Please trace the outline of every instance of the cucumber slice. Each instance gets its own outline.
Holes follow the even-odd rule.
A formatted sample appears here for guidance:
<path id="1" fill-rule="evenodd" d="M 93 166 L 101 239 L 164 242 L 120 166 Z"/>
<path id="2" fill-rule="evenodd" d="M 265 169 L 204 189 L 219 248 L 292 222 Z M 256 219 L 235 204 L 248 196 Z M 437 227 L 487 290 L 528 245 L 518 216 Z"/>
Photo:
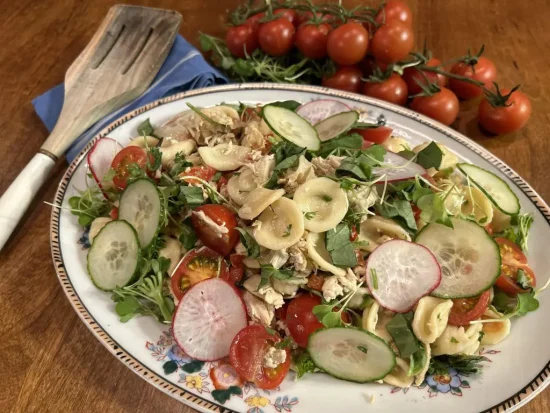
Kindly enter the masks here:
<path id="1" fill-rule="evenodd" d="M 361 383 L 382 379 L 392 371 L 396 363 L 395 353 L 383 339 L 371 333 L 361 329 L 350 327 L 335 327 L 316 331 L 309 338 L 307 349 L 315 365 L 336 378 Z"/>
<path id="2" fill-rule="evenodd" d="M 428 248 L 435 256 L 441 268 L 441 284 L 430 294 L 442 298 L 463 298 L 477 296 L 492 286 L 500 274 L 501 266 L 501 259 L 498 245 L 486 231 L 475 222 L 452 218 L 453 229 L 441 224 L 433 223 L 427 225 L 417 234 L 415 242 Z"/>
<path id="3" fill-rule="evenodd" d="M 492 173 L 481 168 L 471 164 L 462 163 L 457 165 L 460 170 L 469 177 L 469 178 L 491 201 L 499 210 L 508 215 L 517 215 L 520 211 L 520 204 L 518 198 L 505 181 Z"/>
<path id="4" fill-rule="evenodd" d="M 293 143 L 298 146 L 314 151 L 320 148 L 320 141 L 316 130 L 312 127 L 310 123 L 292 111 L 281 107 L 270 105 L 265 105 L 262 110 L 262 114 L 263 118 L 270 128 L 280 137 Z"/>
<path id="5" fill-rule="evenodd" d="M 324 142 L 329 140 L 350 130 L 357 121 L 359 117 L 358 111 L 349 111 L 336 114 L 329 117 L 315 125 L 315 128 L 321 141 Z"/>
<path id="6" fill-rule="evenodd" d="M 95 238 L 87 256 L 87 266 L 88 272 L 94 284 L 99 288 L 103 290 L 109 291 L 117 287 L 123 287 L 129 284 L 138 272 L 138 265 L 141 252 L 137 234 L 135 230 L 128 222 L 121 220 L 109 222 L 103 227 Z"/>
<path id="7" fill-rule="evenodd" d="M 162 208 L 161 195 L 156 185 L 148 179 L 143 178 L 135 181 L 128 185 L 122 194 L 120 199 L 119 212 L 119 218 L 125 220 L 133 226 L 137 232 L 139 241 L 142 248 L 147 248 L 158 232 L 161 220 Z"/>

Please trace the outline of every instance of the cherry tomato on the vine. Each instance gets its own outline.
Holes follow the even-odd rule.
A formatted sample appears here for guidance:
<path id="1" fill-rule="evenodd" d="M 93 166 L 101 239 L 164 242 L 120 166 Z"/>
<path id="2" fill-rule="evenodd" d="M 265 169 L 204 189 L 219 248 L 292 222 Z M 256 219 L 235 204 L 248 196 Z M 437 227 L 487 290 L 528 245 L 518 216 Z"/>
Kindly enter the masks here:
<path id="1" fill-rule="evenodd" d="M 235 56 L 241 58 L 245 58 L 246 54 L 251 55 L 259 46 L 257 30 L 251 25 L 242 24 L 238 26 L 230 27 L 227 32 L 225 38 L 226 44 L 230 52 Z"/>
<path id="2" fill-rule="evenodd" d="M 397 21 L 393 21 L 379 27 L 372 38 L 370 50 L 376 61 L 384 63 L 393 63 L 405 59 L 412 50 L 414 42 L 414 37 L 411 28 L 405 24 Z"/>
<path id="3" fill-rule="evenodd" d="M 504 134 L 514 132 L 524 127 L 531 115 L 532 109 L 530 99 L 522 92 L 516 89 L 506 101 L 506 106 L 501 106 L 493 107 L 486 97 L 483 99 L 479 107 L 478 116 L 479 122 L 482 127 L 493 134 Z M 501 91 L 502 96 L 510 93 L 510 90 L 505 89 Z"/>
<path id="4" fill-rule="evenodd" d="M 392 73 L 389 78 L 380 82 L 367 82 L 363 85 L 362 92 L 364 95 L 376 98 L 399 105 L 405 105 L 408 95 L 408 90 L 407 85 L 400 75 Z"/>
<path id="5" fill-rule="evenodd" d="M 335 62 L 340 65 L 352 65 L 361 61 L 365 56 L 367 52 L 369 43 L 369 35 L 367 31 L 361 24 L 355 23 L 345 23 L 334 29 L 328 34 L 327 49 L 328 56 Z"/>
<path id="6" fill-rule="evenodd" d="M 306 12 L 299 15 L 299 25 L 310 22 L 313 18 L 313 13 L 310 11 L 306 11 Z M 316 12 L 316 17 L 320 19 L 323 22 L 329 22 L 335 19 L 333 16 L 327 14 L 323 15 L 324 14 L 320 12 Z"/>
<path id="7" fill-rule="evenodd" d="M 297 31 L 296 38 L 296 46 L 302 53 L 306 57 L 312 59 L 319 59 L 325 57 L 327 54 L 327 44 L 328 34 L 330 30 L 330 26 L 324 23 L 320 25 L 308 23 L 300 26 Z"/>
<path id="8" fill-rule="evenodd" d="M 473 66 L 464 62 L 457 62 L 451 69 L 451 73 L 471 79 L 482 82 L 487 89 L 492 88 L 492 83 L 495 81 L 497 73 L 496 67 L 490 59 L 481 56 Z M 471 99 L 483 94 L 483 89 L 478 85 L 461 80 L 450 78 L 449 81 L 449 87 L 460 99 Z"/>
<path id="9" fill-rule="evenodd" d="M 262 50 L 269 55 L 277 57 L 287 54 L 292 48 L 294 44 L 295 30 L 294 26 L 287 18 L 280 18 L 265 23 L 260 26 L 258 33 L 259 42 Z"/>
<path id="10" fill-rule="evenodd" d="M 326 87 L 352 92 L 359 93 L 361 86 L 361 82 L 362 72 L 357 67 L 353 66 L 344 66 L 337 69 L 334 74 L 329 76 L 325 75 L 322 80 L 322 85 Z"/>
<path id="11" fill-rule="evenodd" d="M 437 84 L 440 87 L 444 87 L 447 81 L 444 75 L 433 72 L 418 69 L 414 67 L 410 67 L 405 69 L 402 76 L 408 87 L 409 95 L 415 95 L 422 92 L 422 86 L 426 86 L 429 83 Z M 425 65 L 429 67 L 434 67 L 440 65 L 441 61 L 435 58 L 431 58 Z"/>
<path id="12" fill-rule="evenodd" d="M 388 0 L 384 5 L 378 13 L 375 18 L 376 23 L 381 24 L 396 21 L 403 23 L 411 27 L 413 19 L 412 16 L 412 12 L 407 4 L 399 0 Z"/>
<path id="13" fill-rule="evenodd" d="M 448 89 L 443 87 L 441 91 L 437 92 L 431 96 L 421 96 L 413 99 L 410 105 L 411 108 L 416 111 L 432 118 L 446 125 L 452 124 L 457 118 L 459 110 L 459 103 L 458 99 L 454 93 Z"/>
<path id="14" fill-rule="evenodd" d="M 299 17 L 296 11 L 292 9 L 278 9 L 273 11 L 274 15 L 279 16 L 288 20 L 289 21 L 296 27 L 299 25 L 300 21 Z"/>
<path id="15" fill-rule="evenodd" d="M 253 15 L 247 18 L 244 24 L 253 26 L 257 29 L 259 28 L 261 24 L 260 20 L 261 20 L 265 17 L 265 13 L 261 12 Z"/>

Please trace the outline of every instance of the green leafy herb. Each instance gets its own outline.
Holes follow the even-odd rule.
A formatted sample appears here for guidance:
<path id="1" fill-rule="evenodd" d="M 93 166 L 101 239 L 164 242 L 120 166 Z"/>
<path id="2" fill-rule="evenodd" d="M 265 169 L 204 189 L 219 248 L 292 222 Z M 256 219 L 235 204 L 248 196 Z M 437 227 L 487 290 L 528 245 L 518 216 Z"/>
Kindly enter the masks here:
<path id="1" fill-rule="evenodd" d="M 137 314 L 154 316 L 158 320 L 165 323 L 171 323 L 174 308 L 174 304 L 170 295 L 165 292 L 165 276 L 171 261 L 160 256 L 157 260 L 144 261 L 143 275 L 135 283 L 125 287 L 118 287 L 113 290 L 113 300 L 117 303 L 115 309 L 122 322 L 126 322 Z"/>
<path id="2" fill-rule="evenodd" d="M 399 351 L 401 358 L 408 358 L 421 348 L 418 340 L 413 332 L 409 321 L 404 314 L 396 314 L 386 326 L 386 329 L 393 339 Z"/>
<path id="3" fill-rule="evenodd" d="M 271 277 L 279 280 L 288 280 L 293 278 L 293 272 L 289 270 L 278 269 L 274 267 L 274 266 L 270 264 L 261 265 L 261 280 L 258 287 L 258 290 L 270 284 Z"/>
<path id="4" fill-rule="evenodd" d="M 156 171 L 160 169 L 161 165 L 162 157 L 162 153 L 158 147 L 147 147 L 146 151 L 148 155 L 147 160 L 146 166 L 149 171 Z"/>
<path id="5" fill-rule="evenodd" d="M 357 134 L 351 134 L 334 138 L 328 141 L 322 143 L 320 148 L 315 155 L 322 157 L 326 157 L 336 150 L 349 149 L 361 149 L 363 141 L 362 135 Z"/>
<path id="6" fill-rule="evenodd" d="M 459 342 L 455 337 L 451 337 L 450 342 L 456 344 L 460 343 Z"/>
<path id="7" fill-rule="evenodd" d="M 292 337 L 288 336 L 289 337 L 286 337 L 282 340 L 274 344 L 274 347 L 277 349 L 283 349 L 290 348 L 293 342 L 293 341 Z"/>
<path id="8" fill-rule="evenodd" d="M 373 288 L 374 290 L 378 290 L 378 278 L 377 273 L 375 268 L 371 268 L 371 277 Z"/>
<path id="9" fill-rule="evenodd" d="M 377 212 L 384 217 L 388 218 L 392 218 L 399 222 L 399 223 L 403 222 L 407 228 L 413 231 L 417 231 L 417 227 L 416 223 L 410 202 L 406 200 L 403 200 L 396 198 L 385 202 L 381 204 L 377 205 Z"/>
<path id="10" fill-rule="evenodd" d="M 379 165 L 383 161 L 386 151 L 381 145 L 374 145 L 366 150 L 357 151 L 353 156 L 346 157 L 336 171 L 336 176 L 341 177 L 351 175 L 361 180 L 366 181 L 370 179 L 372 175 L 372 168 Z"/>
<path id="11" fill-rule="evenodd" d="M 308 352 L 304 350 L 303 352 L 299 353 L 295 356 L 293 358 L 294 365 L 296 369 L 297 379 L 299 379 L 307 373 L 313 373 L 321 371 L 314 363 L 310 356 Z"/>
<path id="12" fill-rule="evenodd" d="M 436 356 L 431 358 L 428 374 L 433 375 L 439 375 L 448 374 L 449 368 L 455 369 L 460 374 L 468 375 L 469 374 L 476 374 L 480 372 L 483 367 L 480 363 L 489 361 L 486 357 L 470 355 L 443 355 L 441 356 Z"/>
<path id="13" fill-rule="evenodd" d="M 306 220 L 310 220 L 314 218 L 316 216 L 317 212 L 306 212 L 304 215 L 304 216 Z"/>
<path id="14" fill-rule="evenodd" d="M 257 258 L 260 254 L 260 247 L 256 241 L 247 231 L 240 227 L 236 227 L 236 230 L 239 231 L 240 239 L 241 242 L 245 248 L 249 257 L 253 258 Z"/>
<path id="15" fill-rule="evenodd" d="M 418 198 L 417 205 L 421 210 L 420 218 L 426 223 L 434 222 L 442 224 L 447 226 L 453 228 L 452 222 L 445 207 L 444 202 L 450 191 L 446 195 L 430 193 L 431 194 L 424 195 Z"/>
<path id="16" fill-rule="evenodd" d="M 79 191 L 80 196 L 73 196 L 68 200 L 72 214 L 78 216 L 79 225 L 85 227 L 90 226 L 93 220 L 101 216 L 106 216 L 110 208 L 108 202 L 103 195 L 101 191 L 98 187 L 91 187 L 84 191 Z"/>
<path id="17" fill-rule="evenodd" d="M 190 208 L 194 208 L 198 206 L 203 204 L 205 200 L 203 194 L 203 192 L 201 188 L 197 186 L 180 186 L 180 199 L 184 202 L 186 206 Z"/>
<path id="18" fill-rule="evenodd" d="M 418 153 L 415 162 L 420 165 L 427 169 L 432 168 L 432 167 L 438 169 L 440 167 L 443 155 L 442 151 L 436 143 L 432 141 L 432 142 Z"/>
<path id="19" fill-rule="evenodd" d="M 274 106 L 281 107 L 287 109 L 291 111 L 295 111 L 300 105 L 301 107 L 301 103 L 298 102 L 293 100 L 289 100 L 285 101 L 280 101 L 269 103 L 269 105 Z"/>
<path id="20" fill-rule="evenodd" d="M 525 213 L 527 214 L 522 214 L 512 217 L 511 222 L 511 226 L 507 228 L 503 231 L 499 233 L 495 234 L 495 236 L 508 239 L 518 245 L 523 251 L 527 251 L 527 244 L 529 232 L 531 227 L 534 220 L 532 214 Z"/>
<path id="21" fill-rule="evenodd" d="M 265 326 L 264 327 L 265 329 L 268 334 L 273 336 L 277 335 L 277 332 L 273 329 L 269 327 Z"/>
<path id="22" fill-rule="evenodd" d="M 531 283 L 524 270 L 520 268 L 517 272 L 516 275 L 516 283 L 520 285 L 522 288 L 527 290 L 531 288 L 533 288 L 532 287 Z"/>
<path id="23" fill-rule="evenodd" d="M 317 305 L 313 307 L 312 312 L 323 325 L 328 328 L 336 327 L 340 327 L 344 325 L 344 321 L 342 319 L 342 313 L 345 309 L 353 296 L 363 283 L 359 283 L 353 291 L 351 291 L 340 300 L 336 302 L 329 304 L 323 304 Z M 334 311 L 335 307 L 339 307 L 339 311 Z"/>
<path id="24" fill-rule="evenodd" d="M 419 374 L 424 368 L 428 362 L 427 353 L 425 348 L 422 345 L 418 350 L 411 354 L 409 358 L 410 362 L 409 369 L 406 376 L 414 376 Z"/>
<path id="25" fill-rule="evenodd" d="M 193 165 L 192 163 L 187 161 L 183 152 L 178 152 L 175 157 L 173 165 L 170 170 L 169 172 L 170 176 L 174 179 L 184 172 L 188 167 L 192 167 Z"/>
<path id="26" fill-rule="evenodd" d="M 157 137 L 154 133 L 154 129 L 151 124 L 149 118 L 148 118 L 142 122 L 138 125 L 137 130 L 140 136 L 150 136 Z"/>
<path id="27" fill-rule="evenodd" d="M 526 293 L 517 294 L 515 297 L 511 297 L 501 291 L 497 291 L 494 296 L 492 304 L 498 312 L 503 313 L 503 317 L 498 320 L 506 319 L 515 316 L 522 316 L 530 312 L 535 311 L 539 308 L 539 302 L 535 297 L 533 291 Z M 489 322 L 492 320 L 480 320 L 483 322 Z"/>
<path id="28" fill-rule="evenodd" d="M 179 240 L 183 246 L 187 250 L 191 250 L 195 245 L 197 241 L 197 236 L 195 232 L 191 226 L 184 223 L 179 226 L 181 232 L 179 236 Z"/>
<path id="29" fill-rule="evenodd" d="M 331 257 L 333 264 L 337 266 L 348 267 L 356 266 L 358 262 L 356 257 L 354 245 L 350 239 L 350 230 L 348 225 L 344 221 L 336 226 L 336 228 L 327 231 L 325 237 L 326 243 L 326 247 Z"/>
<path id="30" fill-rule="evenodd" d="M 397 153 L 400 156 L 408 160 L 410 160 L 416 157 L 417 154 L 413 151 L 409 149 L 405 149 Z"/>
<path id="31" fill-rule="evenodd" d="M 292 227 L 292 224 L 289 224 L 286 229 L 282 236 L 282 237 L 286 237 L 290 236 Z"/>

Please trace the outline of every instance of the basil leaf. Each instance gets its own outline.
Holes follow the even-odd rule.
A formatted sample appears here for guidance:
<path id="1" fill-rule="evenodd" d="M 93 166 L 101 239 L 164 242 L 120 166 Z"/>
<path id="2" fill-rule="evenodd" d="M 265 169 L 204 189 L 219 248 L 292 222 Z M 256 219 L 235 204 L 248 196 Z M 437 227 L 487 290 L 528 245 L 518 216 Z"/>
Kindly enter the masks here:
<path id="1" fill-rule="evenodd" d="M 532 293 L 522 293 L 517 295 L 518 304 L 517 305 L 516 316 L 522 316 L 530 312 L 537 310 L 539 307 L 539 302 Z"/>
<path id="2" fill-rule="evenodd" d="M 406 200 L 395 199 L 392 201 L 390 201 L 377 205 L 377 210 L 382 217 L 391 218 L 395 218 L 397 217 L 402 218 L 408 228 L 416 232 L 417 228 L 416 223 L 410 202 Z"/>
<path id="3" fill-rule="evenodd" d="M 280 280 L 288 280 L 293 278 L 293 272 L 289 270 L 284 270 L 275 268 L 272 264 L 265 265 L 261 265 L 261 280 L 257 290 L 269 285 L 271 277 Z"/>
<path id="4" fill-rule="evenodd" d="M 141 136 L 152 136 L 156 137 L 154 134 L 154 129 L 151 124 L 149 118 L 147 118 L 147 119 L 139 124 L 137 128 L 138 134 Z"/>
<path id="5" fill-rule="evenodd" d="M 427 373 L 430 375 L 439 374 L 449 374 L 449 368 L 456 370 L 458 374 L 467 375 L 479 373 L 483 367 L 480 363 L 483 362 L 490 361 L 486 357 L 469 355 L 443 355 L 441 356 L 436 356 L 431 358 L 429 368 Z"/>
<path id="6" fill-rule="evenodd" d="M 428 146 L 420 151 L 417 155 L 415 162 L 420 165 L 427 169 L 432 168 L 439 169 L 442 161 L 443 154 L 441 150 L 437 144 L 433 140 Z"/>
<path id="7" fill-rule="evenodd" d="M 201 188 L 196 186 L 180 186 L 180 197 L 189 208 L 193 208 L 200 205 L 204 204 L 204 199 L 203 192 Z"/>
<path id="8" fill-rule="evenodd" d="M 192 228 L 192 227 L 186 224 L 182 224 L 180 230 L 182 231 L 180 235 L 179 236 L 179 240 L 182 244 L 185 249 L 187 250 L 191 250 L 195 245 L 197 241 L 197 236 L 195 232 Z"/>
<path id="9" fill-rule="evenodd" d="M 293 100 L 288 100 L 286 101 L 280 101 L 269 103 L 269 105 L 274 106 L 281 107 L 289 110 L 294 111 L 302 104 L 298 102 Z"/>
<path id="10" fill-rule="evenodd" d="M 406 376 L 413 376 L 418 374 L 421 372 L 428 362 L 426 350 L 423 346 L 410 356 L 410 364 L 409 369 Z"/>
<path id="11" fill-rule="evenodd" d="M 393 339 L 399 351 L 401 358 L 408 358 L 417 351 L 419 350 L 420 346 L 416 337 L 415 336 L 409 323 L 403 314 L 396 314 L 386 326 L 386 329 Z"/>
<path id="12" fill-rule="evenodd" d="M 247 251 L 247 255 L 252 258 L 257 258 L 260 254 L 260 247 L 256 241 L 247 231 L 240 227 L 236 227 L 236 229 L 239 233 L 241 242 Z"/>
<path id="13" fill-rule="evenodd" d="M 321 144 L 320 148 L 316 154 L 317 156 L 326 157 L 332 152 L 337 149 L 361 149 L 363 141 L 362 135 L 357 134 L 351 134 L 334 138 Z"/>
<path id="14" fill-rule="evenodd" d="M 322 371 L 318 368 L 317 368 L 307 351 L 304 352 L 293 358 L 294 365 L 296 369 L 296 378 L 299 379 L 307 373 L 312 373 Z"/>
<path id="15" fill-rule="evenodd" d="M 326 232 L 326 248 L 329 252 L 345 246 L 351 243 L 350 238 L 350 231 L 349 226 L 345 223 L 340 223 L 335 228 L 330 230 Z"/>
<path id="16" fill-rule="evenodd" d="M 343 247 L 330 251 L 330 254 L 334 265 L 341 267 L 353 267 L 358 265 L 357 257 L 355 251 L 353 244 L 351 243 Z"/>

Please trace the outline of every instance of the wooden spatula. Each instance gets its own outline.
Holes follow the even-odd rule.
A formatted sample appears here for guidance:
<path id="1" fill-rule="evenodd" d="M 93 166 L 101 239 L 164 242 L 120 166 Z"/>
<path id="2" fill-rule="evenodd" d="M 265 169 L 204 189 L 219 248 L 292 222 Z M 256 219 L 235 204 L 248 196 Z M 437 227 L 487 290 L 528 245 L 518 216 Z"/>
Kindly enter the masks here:
<path id="1" fill-rule="evenodd" d="M 150 84 L 164 62 L 173 43 L 181 22 L 181 15 L 173 11 L 133 6 L 119 5 L 113 6 L 88 45 L 67 71 L 65 79 L 65 94 L 63 108 L 55 128 L 40 149 L 7 190 L 0 199 L 0 251 L 31 203 L 34 196 L 45 181 L 56 162 L 65 152 L 74 140 L 95 122 L 142 94 Z"/>

